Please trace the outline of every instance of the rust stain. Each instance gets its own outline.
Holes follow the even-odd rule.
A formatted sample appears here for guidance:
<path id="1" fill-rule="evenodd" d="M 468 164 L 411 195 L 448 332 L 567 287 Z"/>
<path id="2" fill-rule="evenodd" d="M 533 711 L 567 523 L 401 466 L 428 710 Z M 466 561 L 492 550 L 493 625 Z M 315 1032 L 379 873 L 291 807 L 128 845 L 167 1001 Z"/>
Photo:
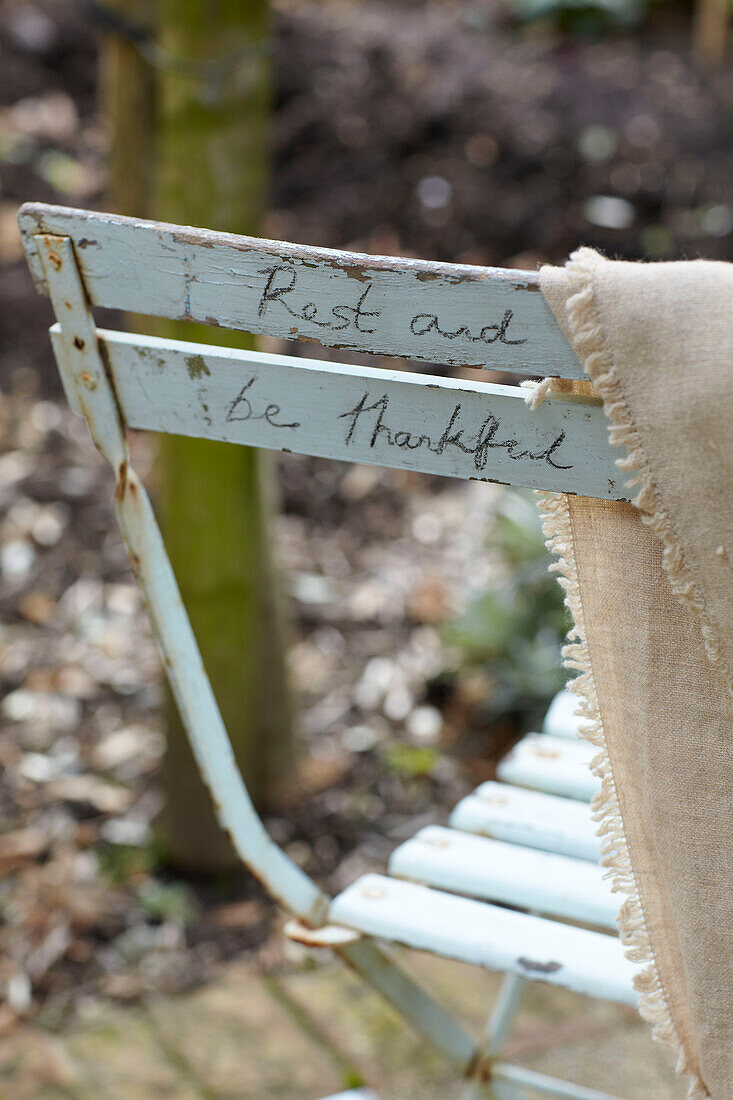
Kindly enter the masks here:
<path id="1" fill-rule="evenodd" d="M 85 346 L 85 341 L 81 337 L 77 336 L 73 340 L 73 344 L 78 350 L 82 351 Z"/>
<path id="2" fill-rule="evenodd" d="M 92 374 L 88 372 L 83 372 L 80 377 L 82 382 L 86 389 L 93 391 L 97 389 L 97 383 Z"/>
<path id="3" fill-rule="evenodd" d="M 119 502 L 123 500 L 127 486 L 127 475 L 128 465 L 126 461 L 122 461 L 119 465 L 117 473 L 118 475 L 115 491 L 116 498 Z"/>
<path id="4" fill-rule="evenodd" d="M 61 257 L 54 251 L 50 251 L 48 254 L 48 260 L 56 271 L 58 271 L 62 268 L 63 264 Z"/>
<path id="5" fill-rule="evenodd" d="M 556 973 L 562 969 L 562 964 L 556 961 L 542 962 L 529 959 L 525 957 L 519 957 L 517 960 L 518 964 L 525 970 L 530 972 L 546 974 Z"/>
<path id="6" fill-rule="evenodd" d="M 534 755 L 541 758 L 554 760 L 559 758 L 560 754 L 558 751 L 538 746 L 534 750 Z"/>

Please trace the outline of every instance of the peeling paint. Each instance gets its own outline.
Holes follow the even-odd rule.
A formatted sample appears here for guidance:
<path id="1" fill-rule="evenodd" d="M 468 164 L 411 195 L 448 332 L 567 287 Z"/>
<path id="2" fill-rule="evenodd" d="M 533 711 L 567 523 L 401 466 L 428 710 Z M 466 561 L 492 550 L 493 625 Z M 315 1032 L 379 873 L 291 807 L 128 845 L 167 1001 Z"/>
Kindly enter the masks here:
<path id="1" fill-rule="evenodd" d="M 188 375 L 192 380 L 196 380 L 204 376 L 210 376 L 211 373 L 201 354 L 186 356 L 186 362 Z"/>
<path id="2" fill-rule="evenodd" d="M 525 957 L 519 957 L 517 960 L 518 965 L 524 970 L 529 972 L 545 974 L 551 974 L 556 973 L 562 969 L 562 963 L 555 961 L 543 962 L 535 961 Z"/>

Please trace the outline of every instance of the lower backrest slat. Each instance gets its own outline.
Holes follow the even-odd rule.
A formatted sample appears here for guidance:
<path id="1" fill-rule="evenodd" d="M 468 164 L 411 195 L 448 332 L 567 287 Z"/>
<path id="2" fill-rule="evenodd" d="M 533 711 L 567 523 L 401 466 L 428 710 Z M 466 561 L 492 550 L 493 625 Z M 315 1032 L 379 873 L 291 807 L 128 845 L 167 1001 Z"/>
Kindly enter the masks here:
<path id="1" fill-rule="evenodd" d="M 127 426 L 468 479 L 482 480 L 622 500 L 624 491 L 608 438 L 602 407 L 593 401 L 550 399 L 534 412 L 527 407 L 521 389 L 472 380 L 445 378 L 230 349 L 98 330 L 124 420 Z M 55 325 L 51 338 L 61 340 Z"/>

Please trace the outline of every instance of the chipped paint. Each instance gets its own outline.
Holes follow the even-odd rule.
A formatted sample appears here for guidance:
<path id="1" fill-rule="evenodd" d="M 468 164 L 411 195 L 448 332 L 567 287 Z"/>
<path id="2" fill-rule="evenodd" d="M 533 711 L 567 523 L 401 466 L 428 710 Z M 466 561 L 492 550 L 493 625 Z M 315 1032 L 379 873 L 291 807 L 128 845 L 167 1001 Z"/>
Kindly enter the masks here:
<path id="1" fill-rule="evenodd" d="M 203 358 L 200 354 L 186 356 L 187 373 L 192 380 L 196 380 L 206 376 L 210 376 L 211 373 Z"/>
<path id="2" fill-rule="evenodd" d="M 156 316 L 168 316 L 274 337 L 298 336 L 326 346 L 426 362 L 435 362 L 532 375 L 583 376 L 583 369 L 539 292 L 538 273 L 362 254 L 224 234 L 32 203 L 22 208 L 19 219 L 31 269 L 40 290 L 46 287 L 34 235 L 46 229 L 68 236 L 84 253 L 83 273 L 91 303 Z M 271 308 L 262 309 L 263 274 L 274 262 L 288 265 L 300 281 L 290 297 L 270 296 Z M 348 286 L 352 281 L 369 291 L 369 308 L 360 312 Z M 416 316 L 436 317 L 436 324 L 414 331 Z M 512 313 L 511 329 L 500 329 L 508 309 Z"/>
<path id="3" fill-rule="evenodd" d="M 562 964 L 556 961 L 542 962 L 533 960 L 522 956 L 517 959 L 518 965 L 524 970 L 536 974 L 554 974 L 562 970 Z"/>

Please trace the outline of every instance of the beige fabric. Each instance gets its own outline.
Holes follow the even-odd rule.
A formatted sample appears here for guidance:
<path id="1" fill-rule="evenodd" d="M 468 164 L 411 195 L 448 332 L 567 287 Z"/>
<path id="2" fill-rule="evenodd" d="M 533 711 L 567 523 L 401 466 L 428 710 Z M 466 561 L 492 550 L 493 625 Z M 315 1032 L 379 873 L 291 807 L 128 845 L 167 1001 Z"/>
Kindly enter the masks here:
<path id="1" fill-rule="evenodd" d="M 611 262 L 584 248 L 564 269 L 543 268 L 541 287 L 604 402 L 621 465 L 636 480 L 634 506 L 549 494 L 543 496 L 545 528 L 575 624 L 565 651 L 566 663 L 580 674 L 574 683 L 587 724 L 586 735 L 601 749 L 594 765 L 604 782 L 594 807 L 603 839 L 603 857 L 617 887 L 628 895 L 620 916 L 620 931 L 631 957 L 646 964 L 638 982 L 641 1013 L 654 1024 L 656 1037 L 679 1050 L 678 1069 L 691 1076 L 690 1097 L 733 1100 L 733 574 L 733 266 L 703 262 L 648 265 Z"/>

